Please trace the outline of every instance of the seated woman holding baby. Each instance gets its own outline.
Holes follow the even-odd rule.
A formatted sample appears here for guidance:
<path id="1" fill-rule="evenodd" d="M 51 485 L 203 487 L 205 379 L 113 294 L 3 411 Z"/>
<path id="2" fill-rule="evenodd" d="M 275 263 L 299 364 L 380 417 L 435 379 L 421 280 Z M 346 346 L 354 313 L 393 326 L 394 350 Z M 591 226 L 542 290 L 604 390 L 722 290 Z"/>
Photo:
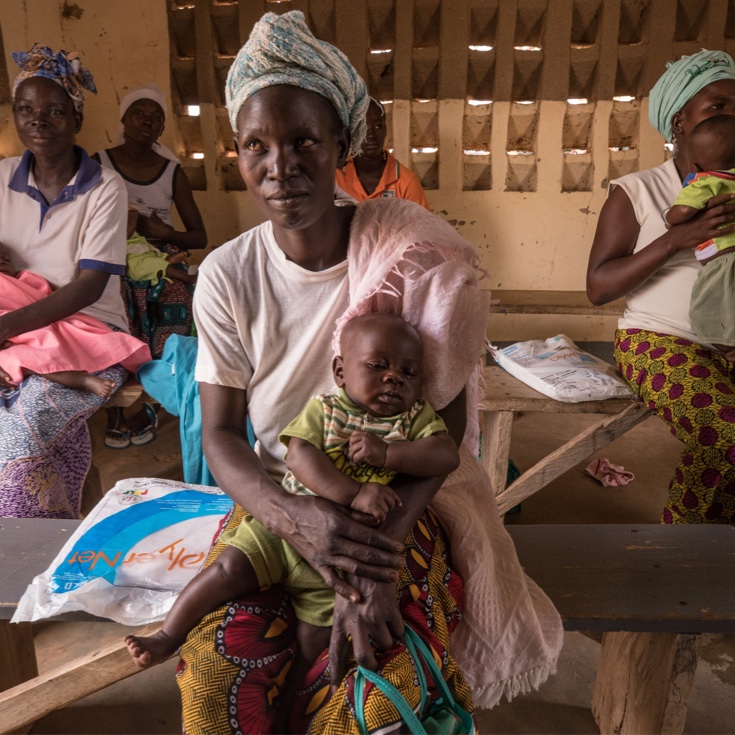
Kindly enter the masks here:
<path id="1" fill-rule="evenodd" d="M 476 251 L 448 225 L 415 203 L 393 199 L 337 207 L 334 198 L 334 172 L 363 142 L 368 95 L 364 83 L 342 52 L 312 36 L 300 11 L 262 17 L 227 75 L 226 99 L 241 173 L 250 195 L 267 221 L 215 250 L 202 265 L 194 303 L 199 342 L 197 376 L 201 392 L 204 453 L 218 485 L 237 502 L 228 530 L 251 517 L 294 550 L 334 592 L 330 646 L 309 665 L 288 709 L 288 732 L 355 733 L 354 662 L 379 670 L 416 707 L 418 700 L 414 666 L 401 640 L 405 620 L 432 648 L 456 700 L 469 710 L 533 688 L 551 674 L 561 643 L 561 623 L 548 598 L 523 574 L 498 514 L 489 480 L 477 459 L 479 378 L 484 348 L 487 302 L 478 285 L 479 267 Z M 357 315 L 383 311 L 403 317 L 423 343 L 423 398 L 436 409 L 459 452 L 460 467 L 448 476 L 423 478 L 400 472 L 389 484 L 398 499 L 382 521 L 353 509 L 338 509 L 317 486 L 314 494 L 291 494 L 279 484 L 286 470 L 279 436 L 316 394 L 330 393 L 340 369 L 332 373 L 333 339 Z M 259 579 L 260 591 L 208 611 L 183 645 L 177 680 L 182 693 L 184 728 L 186 733 L 274 732 L 296 650 L 294 609 L 280 585 L 265 588 Z M 368 729 L 400 727 L 400 716 L 376 689 L 369 689 L 364 707 Z M 253 450 L 247 441 L 248 417 L 258 440 Z M 361 369 L 378 371 L 380 362 L 360 359 Z M 212 552 L 215 559 L 226 546 L 220 541 Z"/>
<path id="2" fill-rule="evenodd" d="M 602 208 L 588 264 L 587 293 L 592 303 L 601 304 L 625 295 L 627 307 L 616 332 L 615 357 L 618 369 L 642 401 L 666 422 L 672 434 L 684 444 L 681 459 L 670 482 L 662 517 L 664 523 L 735 523 L 735 366 L 735 312 L 732 305 L 733 281 L 732 235 L 735 230 L 735 204 L 732 193 L 732 172 L 710 170 L 735 168 L 735 153 L 731 145 L 735 107 L 735 63 L 725 52 L 704 50 L 671 63 L 650 92 L 649 121 L 673 147 L 673 157 L 655 168 L 632 173 L 610 182 L 608 199 Z M 695 194 L 708 169 L 708 193 Z M 682 191 L 690 173 L 699 179 Z"/>
<path id="3" fill-rule="evenodd" d="M 2 247 L 0 322 L 0 516 L 21 517 L 76 518 L 80 515 L 82 486 L 91 461 L 91 446 L 86 420 L 124 380 L 127 374 L 122 361 L 131 369 L 150 358 L 146 345 L 128 336 L 118 277 L 124 272 L 126 199 L 121 178 L 92 161 L 84 150 L 73 143 L 83 121 L 83 89 L 95 91 L 92 77 L 75 53 L 58 52 L 36 45 L 27 53 L 12 54 L 21 69 L 13 88 L 13 114 L 17 133 L 26 150 L 23 156 L 0 160 L 0 243 Z"/>

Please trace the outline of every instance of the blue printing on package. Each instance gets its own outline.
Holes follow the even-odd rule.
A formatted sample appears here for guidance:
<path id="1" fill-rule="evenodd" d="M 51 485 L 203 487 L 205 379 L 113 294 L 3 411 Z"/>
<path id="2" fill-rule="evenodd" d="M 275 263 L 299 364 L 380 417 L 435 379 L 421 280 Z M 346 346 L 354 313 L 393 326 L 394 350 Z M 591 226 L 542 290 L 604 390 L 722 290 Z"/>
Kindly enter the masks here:
<path id="1" fill-rule="evenodd" d="M 225 495 L 212 494 L 191 490 L 183 490 L 131 506 L 100 521 L 81 536 L 66 558 L 51 576 L 50 590 L 55 593 L 66 593 L 79 588 L 93 579 L 102 578 L 113 584 L 126 552 L 152 533 L 191 518 L 215 515 L 224 515 L 233 507 L 233 501 Z M 95 551 L 93 558 L 86 562 L 76 562 L 73 566 L 66 561 L 78 553 L 82 553 Z M 191 510 L 180 508 L 181 503 L 191 505 Z"/>

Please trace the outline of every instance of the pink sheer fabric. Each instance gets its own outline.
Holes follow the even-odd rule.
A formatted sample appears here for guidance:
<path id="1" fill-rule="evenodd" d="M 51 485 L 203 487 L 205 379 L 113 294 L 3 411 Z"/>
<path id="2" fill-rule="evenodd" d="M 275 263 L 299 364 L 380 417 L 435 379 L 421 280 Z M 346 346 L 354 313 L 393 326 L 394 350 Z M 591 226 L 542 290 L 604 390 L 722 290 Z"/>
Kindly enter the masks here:
<path id="1" fill-rule="evenodd" d="M 493 707 L 503 695 L 509 698 L 539 686 L 555 669 L 563 634 L 560 617 L 548 597 L 522 572 L 511 540 L 501 522 L 489 478 L 477 459 L 479 432 L 478 411 L 490 292 L 480 289 L 481 270 L 476 250 L 440 217 L 430 214 L 414 203 L 401 200 L 374 200 L 358 206 L 352 224 L 349 256 L 350 308 L 338 322 L 334 343 L 337 348 L 341 329 L 354 315 L 374 311 L 397 313 L 419 330 L 425 346 L 424 397 L 437 409 L 443 408 L 466 386 L 467 402 L 467 426 L 460 452 L 462 465 L 449 477 L 431 505 L 448 532 L 453 563 L 465 583 L 466 599 L 464 618 L 451 638 L 451 649 L 472 688 L 476 706 Z"/>

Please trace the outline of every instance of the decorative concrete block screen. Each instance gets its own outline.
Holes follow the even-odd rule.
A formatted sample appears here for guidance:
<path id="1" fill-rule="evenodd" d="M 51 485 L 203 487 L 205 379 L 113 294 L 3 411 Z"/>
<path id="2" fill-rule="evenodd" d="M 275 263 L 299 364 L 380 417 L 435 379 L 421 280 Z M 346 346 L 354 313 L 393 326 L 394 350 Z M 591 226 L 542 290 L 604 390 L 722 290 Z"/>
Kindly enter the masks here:
<path id="1" fill-rule="evenodd" d="M 242 189 L 232 145 L 232 134 L 224 107 L 223 90 L 228 67 L 255 22 L 266 11 L 302 10 L 316 35 L 342 48 L 368 82 L 370 93 L 388 105 L 389 144 L 400 160 L 415 169 L 427 191 L 587 192 L 613 178 L 665 160 L 663 141 L 647 128 L 647 94 L 669 60 L 705 47 L 735 52 L 735 0 L 193 0 L 170 0 L 168 10 L 173 98 L 178 103 L 180 143 L 194 189 Z"/>

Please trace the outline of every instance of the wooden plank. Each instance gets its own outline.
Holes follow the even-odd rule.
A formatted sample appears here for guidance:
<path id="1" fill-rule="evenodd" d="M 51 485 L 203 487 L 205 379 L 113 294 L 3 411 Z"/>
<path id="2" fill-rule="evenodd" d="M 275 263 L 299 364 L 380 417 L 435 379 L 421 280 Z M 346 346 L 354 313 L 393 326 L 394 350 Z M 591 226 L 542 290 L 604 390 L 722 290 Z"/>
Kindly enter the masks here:
<path id="1" fill-rule="evenodd" d="M 520 381 L 498 366 L 489 366 L 484 368 L 483 377 L 485 384 L 485 393 L 479 407 L 480 411 L 511 411 L 571 413 L 618 414 L 634 403 L 634 399 L 611 399 L 599 401 L 586 401 L 578 403 L 566 403 L 547 397 Z"/>
<path id="2" fill-rule="evenodd" d="M 735 527 L 713 525 L 607 525 L 510 525 L 506 527 L 514 542 L 520 561 L 526 572 L 549 596 L 561 614 L 566 630 L 691 633 L 710 632 L 735 632 L 735 599 L 731 586 L 722 582 L 735 577 Z"/>
<path id="3" fill-rule="evenodd" d="M 594 691 L 592 707 L 595 719 L 602 733 L 614 733 L 622 735 L 636 735 L 640 733 L 664 733 L 671 735 L 683 734 L 688 698 L 695 674 L 700 636 L 669 633 L 646 633 L 606 632 L 603 638 Z"/>
<path id="4" fill-rule="evenodd" d="M 121 639 L 44 674 L 16 686 L 0 694 L 0 733 L 11 733 L 57 709 L 61 708 L 101 689 L 141 671 L 132 660 L 124 643 Z M 138 630 L 138 635 L 150 635 L 160 628 L 160 622 Z"/>
<path id="5" fill-rule="evenodd" d="M 620 414 L 607 416 L 574 437 L 526 471 L 507 488 L 497 496 L 498 507 L 501 514 L 505 512 L 542 488 L 601 448 L 607 445 L 651 415 L 646 407 L 639 403 L 630 403 Z"/>
<path id="6" fill-rule="evenodd" d="M 482 419 L 482 436 L 481 453 L 482 463 L 490 477 L 491 485 L 496 496 L 503 492 L 506 485 L 510 448 L 513 413 L 508 411 L 500 412 L 484 412 Z"/>
<path id="7" fill-rule="evenodd" d="M 623 298 L 604 305 L 596 306 L 590 303 L 584 291 L 540 291 L 518 290 L 492 290 L 492 297 L 501 303 L 490 306 L 490 313 L 509 314 L 558 314 L 588 316 L 621 316 L 625 308 L 625 302 Z"/>

